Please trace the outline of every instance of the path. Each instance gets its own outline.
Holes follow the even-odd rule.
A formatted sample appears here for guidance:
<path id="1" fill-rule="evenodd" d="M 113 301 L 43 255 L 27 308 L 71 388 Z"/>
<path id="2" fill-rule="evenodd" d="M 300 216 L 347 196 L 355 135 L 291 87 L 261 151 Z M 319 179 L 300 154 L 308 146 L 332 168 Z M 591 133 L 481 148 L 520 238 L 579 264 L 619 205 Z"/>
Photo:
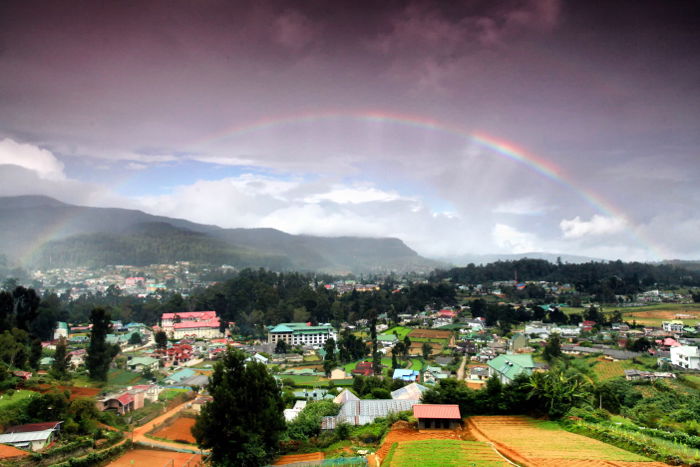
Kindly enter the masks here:
<path id="1" fill-rule="evenodd" d="M 457 372 L 457 380 L 461 381 L 465 379 L 465 368 L 467 360 L 467 359 L 466 355 L 462 357 L 462 360 L 459 368 Z"/>
<path id="2" fill-rule="evenodd" d="M 133 440 L 134 443 L 141 442 L 153 446 L 168 450 L 176 450 L 181 451 L 186 450 L 195 453 L 205 453 L 208 451 L 202 451 L 191 445 L 173 442 L 158 440 L 146 437 L 146 433 L 165 422 L 167 420 L 185 409 L 192 401 L 188 401 L 179 405 L 159 416 L 142 426 L 134 428 L 130 437 L 128 432 L 126 436 Z"/>

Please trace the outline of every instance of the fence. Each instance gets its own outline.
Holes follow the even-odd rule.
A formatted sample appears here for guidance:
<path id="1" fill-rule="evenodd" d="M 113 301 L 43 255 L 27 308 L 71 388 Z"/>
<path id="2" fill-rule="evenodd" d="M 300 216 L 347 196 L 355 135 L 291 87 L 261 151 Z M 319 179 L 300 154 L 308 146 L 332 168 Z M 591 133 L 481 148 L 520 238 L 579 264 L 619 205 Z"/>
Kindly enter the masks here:
<path id="1" fill-rule="evenodd" d="M 289 464 L 285 464 L 285 467 L 332 467 L 336 466 L 341 467 L 364 467 L 368 466 L 368 460 L 364 457 L 340 457 L 342 458 L 322 459 L 324 460 L 297 462 Z"/>

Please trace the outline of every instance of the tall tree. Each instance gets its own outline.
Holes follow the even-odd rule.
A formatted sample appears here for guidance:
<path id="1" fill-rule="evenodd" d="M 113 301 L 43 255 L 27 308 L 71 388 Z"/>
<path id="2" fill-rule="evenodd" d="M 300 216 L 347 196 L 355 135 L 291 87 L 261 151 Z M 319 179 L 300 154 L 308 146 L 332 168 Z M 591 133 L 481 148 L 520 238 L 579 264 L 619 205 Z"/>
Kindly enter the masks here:
<path id="1" fill-rule="evenodd" d="M 284 405 L 277 383 L 264 365 L 257 362 L 245 362 L 245 355 L 238 351 L 229 350 L 216 365 L 207 387 L 214 400 L 203 407 L 192 430 L 199 446 L 211 450 L 213 464 L 218 465 L 245 466 L 265 466 L 273 457 L 276 450 L 280 435 L 286 429 L 283 415 Z"/>
<path id="2" fill-rule="evenodd" d="M 119 351 L 119 346 L 106 343 L 106 336 L 112 330 L 111 317 L 103 308 L 96 308 L 91 311 L 90 320 L 92 327 L 89 345 L 87 351 L 86 365 L 91 379 L 102 381 L 106 381 L 110 363 Z"/>
<path id="3" fill-rule="evenodd" d="M 65 338 L 61 337 L 56 346 L 56 350 L 54 356 L 54 360 L 52 364 L 51 372 L 54 377 L 58 379 L 64 379 L 68 376 L 68 372 L 69 362 L 70 359 L 67 353 L 67 346 Z"/>
<path id="4" fill-rule="evenodd" d="M 159 331 L 155 333 L 155 338 L 156 348 L 161 349 L 165 349 L 167 346 L 167 336 L 165 332 L 163 331 Z"/>

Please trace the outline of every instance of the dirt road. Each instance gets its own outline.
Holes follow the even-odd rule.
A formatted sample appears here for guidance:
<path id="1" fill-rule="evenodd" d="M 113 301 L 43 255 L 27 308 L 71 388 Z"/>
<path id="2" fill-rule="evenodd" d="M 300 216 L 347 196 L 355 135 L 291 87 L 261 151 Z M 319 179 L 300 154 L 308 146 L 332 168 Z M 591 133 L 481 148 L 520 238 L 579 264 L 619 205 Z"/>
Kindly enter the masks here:
<path id="1" fill-rule="evenodd" d="M 467 360 L 467 356 L 463 356 L 460 366 L 457 372 L 457 380 L 461 380 L 460 381 L 465 379 L 465 368 Z"/>
<path id="2" fill-rule="evenodd" d="M 195 447 L 190 445 L 180 443 L 158 440 L 146 437 L 146 433 L 150 431 L 186 408 L 186 406 L 192 401 L 188 401 L 177 406 L 142 426 L 134 428 L 133 433 L 127 433 L 127 436 L 135 442 L 141 442 L 164 449 L 177 450 L 185 450 L 195 453 L 207 452 L 205 451 L 201 451 Z"/>

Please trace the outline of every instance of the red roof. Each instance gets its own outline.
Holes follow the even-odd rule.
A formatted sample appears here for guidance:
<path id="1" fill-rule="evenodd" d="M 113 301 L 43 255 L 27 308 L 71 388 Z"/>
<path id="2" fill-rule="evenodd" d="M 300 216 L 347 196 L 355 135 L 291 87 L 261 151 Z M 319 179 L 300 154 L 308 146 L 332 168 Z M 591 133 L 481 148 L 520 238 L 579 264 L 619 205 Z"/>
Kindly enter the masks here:
<path id="1" fill-rule="evenodd" d="M 420 419 L 420 418 L 441 419 L 461 419 L 460 413 L 458 405 L 450 404 L 417 404 L 413 406 L 414 417 Z"/>
<path id="2" fill-rule="evenodd" d="M 54 429 L 63 422 L 60 421 L 55 421 L 51 422 L 47 422 L 33 423 L 27 424 L 8 427 L 5 431 L 5 433 L 24 433 L 29 432 L 42 431 L 50 429 Z"/>
<path id="3" fill-rule="evenodd" d="M 166 313 L 162 313 L 162 319 L 173 319 L 177 315 L 181 319 L 192 319 L 207 320 L 211 319 L 216 318 L 216 311 L 196 311 L 192 312 Z"/>
<path id="4" fill-rule="evenodd" d="M 114 398 L 118 401 L 123 405 L 126 405 L 134 401 L 134 399 L 133 395 L 126 393 Z"/>

